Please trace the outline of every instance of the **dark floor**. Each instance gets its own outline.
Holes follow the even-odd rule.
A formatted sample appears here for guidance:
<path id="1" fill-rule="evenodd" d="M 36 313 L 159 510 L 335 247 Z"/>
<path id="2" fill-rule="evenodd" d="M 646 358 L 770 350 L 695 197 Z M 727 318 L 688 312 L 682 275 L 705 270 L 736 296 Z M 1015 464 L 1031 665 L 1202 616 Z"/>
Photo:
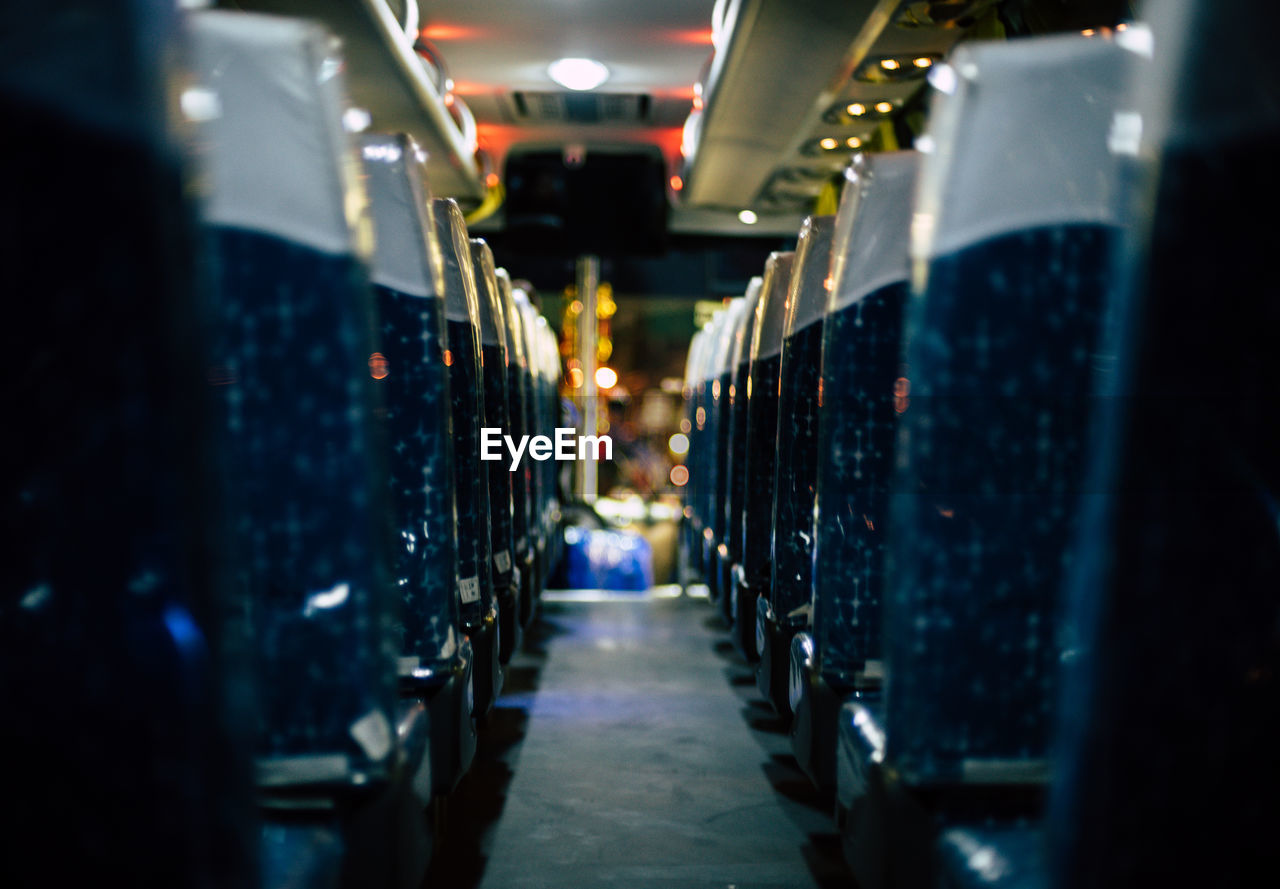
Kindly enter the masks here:
<path id="1" fill-rule="evenodd" d="M 708 603 L 683 597 L 638 600 L 545 602 L 543 620 L 512 665 L 506 691 L 482 736 L 475 764 L 449 803 L 427 885 L 436 889 L 589 889 L 626 886 L 630 889 L 760 889 L 853 887 L 841 860 L 828 802 L 820 799 L 790 756 L 788 738 L 767 706 L 759 702 L 747 668 L 714 625 Z"/>

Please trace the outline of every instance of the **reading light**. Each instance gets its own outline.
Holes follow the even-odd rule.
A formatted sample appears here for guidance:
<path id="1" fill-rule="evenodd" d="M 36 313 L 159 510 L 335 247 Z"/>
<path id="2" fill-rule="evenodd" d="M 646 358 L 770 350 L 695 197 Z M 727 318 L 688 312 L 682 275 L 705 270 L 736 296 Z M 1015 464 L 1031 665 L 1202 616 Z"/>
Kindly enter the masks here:
<path id="1" fill-rule="evenodd" d="M 847 138 L 846 145 L 852 149 L 859 149 L 862 145 L 862 140 L 858 137 L 855 136 Z"/>
<path id="2" fill-rule="evenodd" d="M 866 112 L 866 106 L 861 103 L 853 103 L 848 105 L 846 111 L 852 116 L 863 116 Z"/>
<path id="3" fill-rule="evenodd" d="M 896 60 L 891 58 L 880 60 L 880 65 L 884 70 L 889 71 L 899 70 L 901 64 Z"/>
<path id="4" fill-rule="evenodd" d="M 577 91 L 585 91 L 594 89 L 604 83 L 609 75 L 609 69 L 599 61 L 586 58 L 563 58 L 549 64 L 547 71 L 551 79 L 565 88 Z"/>
<path id="5" fill-rule="evenodd" d="M 933 63 L 933 59 L 929 57 L 923 56 L 914 59 L 913 63 L 916 68 L 922 69 L 926 69 L 931 67 Z"/>
<path id="6" fill-rule="evenodd" d="M 748 209 L 744 209 L 738 213 L 738 217 L 741 222 L 748 225 L 752 225 L 758 223 L 758 217 L 756 213 Z"/>
<path id="7" fill-rule="evenodd" d="M 826 150 L 833 150 L 837 147 L 838 143 L 836 139 L 829 137 L 821 139 L 819 145 Z"/>
<path id="8" fill-rule="evenodd" d="M 876 104 L 875 109 L 878 112 L 882 114 L 887 114 L 893 111 L 894 105 L 887 101 L 883 101 Z"/>

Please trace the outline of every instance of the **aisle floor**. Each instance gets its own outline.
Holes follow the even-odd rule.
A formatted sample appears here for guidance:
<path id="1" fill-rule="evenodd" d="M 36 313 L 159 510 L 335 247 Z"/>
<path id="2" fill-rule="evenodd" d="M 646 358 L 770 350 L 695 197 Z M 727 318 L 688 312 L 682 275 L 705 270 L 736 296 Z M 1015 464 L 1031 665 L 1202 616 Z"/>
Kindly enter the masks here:
<path id="1" fill-rule="evenodd" d="M 590 889 L 625 886 L 629 889 L 834 889 L 854 886 L 843 864 L 828 801 L 821 799 L 795 764 L 782 725 L 756 694 L 751 673 L 716 626 L 708 602 L 682 598 L 544 602 L 542 621 L 510 667 L 506 689 L 482 734 L 475 764 L 450 802 L 427 885 L 439 889 Z"/>

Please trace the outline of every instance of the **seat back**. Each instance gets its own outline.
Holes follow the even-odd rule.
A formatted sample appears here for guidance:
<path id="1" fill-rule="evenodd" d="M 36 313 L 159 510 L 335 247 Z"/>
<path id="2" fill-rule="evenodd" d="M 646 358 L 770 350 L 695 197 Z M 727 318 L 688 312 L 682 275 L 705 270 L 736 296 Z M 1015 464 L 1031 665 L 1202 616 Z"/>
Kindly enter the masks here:
<path id="1" fill-rule="evenodd" d="M 488 473 L 481 459 L 481 427 L 485 425 L 480 339 L 479 299 L 472 267 L 470 244 L 462 212 L 452 199 L 434 199 L 431 204 L 443 260 L 449 378 L 454 445 L 455 498 L 457 521 L 455 537 L 459 564 L 457 582 L 460 611 L 464 627 L 474 631 L 488 611 L 491 588 Z"/>
<path id="2" fill-rule="evenodd" d="M 745 483 L 747 436 L 747 393 L 750 364 L 750 348 L 763 286 L 763 277 L 756 276 L 748 283 L 743 310 L 743 320 L 735 332 L 729 362 L 732 369 L 732 380 L 730 388 L 727 498 L 724 525 L 730 562 L 736 564 L 742 560 L 742 518 L 747 497 Z"/>
<path id="3" fill-rule="evenodd" d="M 710 395 L 712 413 L 714 418 L 714 486 L 709 493 L 707 504 L 708 527 L 711 533 L 710 543 L 716 547 L 726 539 L 724 521 L 727 497 L 730 438 L 730 391 L 732 384 L 731 362 L 732 348 L 743 322 L 744 297 L 732 299 L 727 308 L 725 321 L 718 334 L 710 372 L 713 376 Z M 719 593 L 714 575 L 711 579 L 714 592 Z"/>
<path id="4" fill-rule="evenodd" d="M 484 426 L 499 430 L 502 435 L 512 435 L 512 407 L 508 379 L 511 352 L 504 305 L 499 291 L 491 248 L 481 239 L 470 239 L 473 271 L 479 302 L 482 368 L 485 407 Z M 511 587 L 514 549 L 512 476 L 507 458 L 483 462 L 489 481 L 489 519 L 492 550 L 492 585 L 495 592 L 507 590 Z"/>
<path id="5" fill-rule="evenodd" d="M 700 559 L 705 550 L 706 535 L 710 533 L 708 505 L 713 495 L 715 484 L 715 419 L 712 407 L 712 382 L 710 375 L 720 331 L 727 318 L 724 309 L 717 311 L 703 329 L 703 335 L 698 352 L 694 381 L 694 421 L 692 435 L 690 488 L 692 493 L 693 527 L 698 537 L 694 542 L 696 556 Z M 706 568 L 699 560 L 699 570 Z"/>
<path id="6" fill-rule="evenodd" d="M 540 422 L 546 435 L 551 436 L 562 421 L 561 395 L 562 371 L 559 343 L 546 318 L 539 314 L 535 319 L 540 365 Z M 543 522 L 548 541 L 548 556 L 544 570 L 544 581 L 558 562 L 563 549 L 563 536 L 558 531 L 562 489 L 559 465 L 555 460 L 541 462 L 544 495 Z"/>
<path id="7" fill-rule="evenodd" d="M 697 469 L 702 446 L 702 436 L 698 414 L 699 403 L 698 374 L 700 369 L 701 357 L 707 338 L 706 327 L 697 330 L 691 339 L 687 355 L 683 392 L 689 447 L 685 460 L 689 473 L 688 481 L 682 492 L 684 504 L 681 543 L 688 559 L 693 557 L 695 539 L 701 534 L 697 506 L 697 494 L 700 482 L 700 474 Z"/>
<path id="8" fill-rule="evenodd" d="M 400 640 L 399 672 L 402 685 L 443 675 L 445 663 L 458 653 L 459 613 L 454 581 L 458 574 L 455 525 L 453 448 L 443 288 L 443 258 L 429 206 L 424 167 L 417 147 L 408 136 L 365 136 L 361 145 L 375 234 L 372 279 L 381 327 L 382 360 L 370 369 L 376 377 L 380 375 L 385 397 L 383 418 L 394 529 L 393 579 L 401 601 L 397 635 Z"/>
<path id="9" fill-rule="evenodd" d="M 11 129 L 0 150 L 9 178 L 0 210 L 8 299 L 0 340 L 10 365 L 1 400 L 7 429 L 0 510 L 5 530 L 4 580 L 0 585 L 0 686 L 5 756 L 11 767 L 3 869 L 8 886 L 85 885 L 104 879 L 146 889 L 184 885 L 256 885 L 248 761 L 238 744 L 252 724 L 252 706 L 227 670 L 234 647 L 221 622 L 231 590 L 209 384 L 206 289 L 197 278 L 198 233 L 190 197 L 195 182 L 176 135 L 190 136 L 188 123 L 168 118 L 170 84 L 187 81 L 177 64 L 182 35 L 172 2 L 136 2 L 8 5 L 0 16 L 0 106 Z"/>
<path id="10" fill-rule="evenodd" d="M 524 328 L 525 322 L 523 313 L 517 302 L 509 273 L 500 267 L 495 272 L 506 325 L 509 354 L 508 377 L 507 381 L 511 413 L 509 434 L 517 441 L 531 433 L 531 398 L 530 367 Z M 531 548 L 531 511 L 533 507 L 534 486 L 532 462 L 526 454 L 519 463 L 516 471 L 511 474 L 514 554 L 517 564 L 523 560 Z"/>
<path id="11" fill-rule="evenodd" d="M 1050 834 L 1057 848 L 1049 870 L 1057 886 L 1245 885 L 1280 868 L 1274 804 L 1280 785 L 1275 751 L 1280 740 L 1280 538 L 1277 534 L 1280 498 L 1280 352 L 1280 302 L 1275 299 L 1273 257 L 1279 231 L 1271 210 L 1280 196 L 1274 164 L 1280 148 L 1280 119 L 1271 35 L 1280 22 L 1275 6 L 1179 0 L 1150 8 L 1153 61 L 1131 90 L 1128 122 L 1141 122 L 1140 138 L 1118 145 L 1132 173 L 1134 217 L 1143 220 L 1122 252 L 1121 286 L 1109 317 L 1100 442 L 1089 488 L 1091 504 L 1065 591 L 1072 611 Z"/>
<path id="12" fill-rule="evenodd" d="M 794 627 L 808 624 L 807 607 L 811 600 L 813 515 L 817 476 L 822 336 L 827 299 L 834 216 L 819 216 L 806 218 L 799 236 L 794 265 L 788 287 L 779 380 L 777 455 L 775 465 L 770 603 L 779 623 Z"/>
<path id="13" fill-rule="evenodd" d="M 766 263 L 751 344 L 751 361 L 747 390 L 747 438 L 745 460 L 745 489 L 753 493 L 745 504 L 743 518 L 743 571 L 746 582 L 755 589 L 762 589 L 770 579 L 773 492 L 778 426 L 778 391 L 787 294 L 795 253 L 789 251 L 772 253 Z"/>
<path id="14" fill-rule="evenodd" d="M 1111 256 L 1121 230 L 1116 198 L 1118 172 L 1107 142 L 1130 55 L 1111 43 L 1072 36 L 961 46 L 939 76 L 931 118 L 934 149 L 924 157 L 912 231 L 913 291 L 907 318 L 907 406 L 899 421 L 898 472 L 890 507 L 890 578 L 886 589 L 887 759 L 909 783 L 1037 784 L 1046 779 L 1057 648 L 1057 593 L 1076 522 L 1091 394 L 1091 369 L 1105 296 L 1115 280 Z"/>
<path id="15" fill-rule="evenodd" d="M 390 586 L 391 541 L 385 464 L 374 419 L 377 392 L 375 314 L 366 268 L 372 236 L 356 147 L 343 129 L 344 85 L 330 35 L 312 23 L 211 11 L 194 18 L 194 44 L 202 85 L 216 97 L 217 112 L 203 123 L 210 194 L 207 210 L 221 332 L 214 361 L 226 376 L 218 388 L 228 434 L 230 480 L 244 593 L 262 699 L 258 781 L 266 789 L 361 787 L 387 773 L 394 761 L 395 645 L 390 629 L 397 604 Z"/>
<path id="16" fill-rule="evenodd" d="M 834 687 L 847 690 L 877 687 L 883 675 L 881 611 L 888 532 L 888 509 L 898 417 L 907 404 L 897 382 L 905 377 L 902 361 L 902 313 L 907 291 L 909 230 L 918 156 L 912 151 L 859 155 L 847 172 L 836 222 L 831 270 L 832 285 L 823 334 L 822 375 L 822 424 L 819 435 L 813 579 L 813 630 L 818 668 Z"/>

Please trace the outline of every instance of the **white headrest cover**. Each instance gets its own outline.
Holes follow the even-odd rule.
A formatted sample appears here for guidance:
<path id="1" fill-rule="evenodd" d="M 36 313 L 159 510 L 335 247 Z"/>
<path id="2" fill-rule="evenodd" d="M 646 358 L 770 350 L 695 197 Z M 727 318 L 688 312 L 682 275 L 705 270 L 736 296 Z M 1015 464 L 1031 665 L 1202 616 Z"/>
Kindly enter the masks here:
<path id="1" fill-rule="evenodd" d="M 826 311 L 835 216 L 811 216 L 804 221 L 798 240 L 795 260 L 788 288 L 787 309 L 784 325 L 784 338 L 803 330 L 823 317 Z"/>
<path id="2" fill-rule="evenodd" d="M 906 280 L 909 272 L 909 239 L 915 184 L 920 158 L 914 150 L 888 153 L 859 154 L 847 171 L 836 221 L 831 270 L 832 291 L 828 311 L 835 312 L 892 283 Z"/>
<path id="3" fill-rule="evenodd" d="M 751 358 L 753 362 L 780 354 L 784 334 L 787 296 L 795 255 L 792 251 L 772 253 L 766 263 L 761 297 L 756 309 L 757 313 L 751 348 Z"/>
<path id="4" fill-rule="evenodd" d="M 929 79 L 936 85 L 930 117 L 932 146 L 922 159 L 919 194 L 912 226 L 911 257 L 922 262 L 1006 233 L 1064 223 L 1119 224 L 1117 161 L 1108 142 L 1135 55 L 1113 42 L 1071 35 L 959 46 L 948 65 L 936 68 Z"/>
<path id="5" fill-rule="evenodd" d="M 446 306 L 446 316 L 449 321 L 469 323 L 478 330 L 480 326 L 479 311 L 479 300 L 472 265 L 470 244 L 465 222 L 460 209 L 453 199 L 434 199 L 431 204 L 443 261 L 443 283 Z"/>
<path id="6" fill-rule="evenodd" d="M 726 308 L 726 319 L 717 337 L 715 354 L 710 369 L 710 375 L 717 378 L 732 369 L 731 359 L 736 335 L 741 326 L 746 302 L 744 297 L 737 297 L 732 299 Z"/>
<path id="7" fill-rule="evenodd" d="M 740 321 L 734 335 L 734 340 L 729 361 L 731 369 L 736 369 L 743 361 L 749 361 L 751 340 L 756 320 L 757 308 L 762 290 L 763 280 L 762 276 L 755 276 L 750 279 L 747 287 Z"/>
<path id="8" fill-rule="evenodd" d="M 495 266 L 491 248 L 483 239 L 470 239 L 470 246 L 473 269 L 479 301 L 480 328 L 481 342 L 483 346 L 506 346 L 505 320 L 495 270 Z"/>
<path id="9" fill-rule="evenodd" d="M 323 28 L 303 20 L 239 13 L 208 11 L 191 16 L 193 53 L 201 87 L 210 92 L 199 131 L 207 176 L 206 218 L 214 224 L 269 234 L 331 254 L 355 254 L 366 258 L 372 253 L 372 233 L 358 155 L 341 119 L 348 104 L 335 40 Z"/>
<path id="10" fill-rule="evenodd" d="M 375 249 L 372 266 L 372 278 L 375 283 L 414 296 L 443 298 L 443 260 L 433 218 L 427 210 L 428 195 L 425 184 L 425 172 L 416 144 L 406 134 L 365 136 L 360 142 L 375 231 Z"/>

